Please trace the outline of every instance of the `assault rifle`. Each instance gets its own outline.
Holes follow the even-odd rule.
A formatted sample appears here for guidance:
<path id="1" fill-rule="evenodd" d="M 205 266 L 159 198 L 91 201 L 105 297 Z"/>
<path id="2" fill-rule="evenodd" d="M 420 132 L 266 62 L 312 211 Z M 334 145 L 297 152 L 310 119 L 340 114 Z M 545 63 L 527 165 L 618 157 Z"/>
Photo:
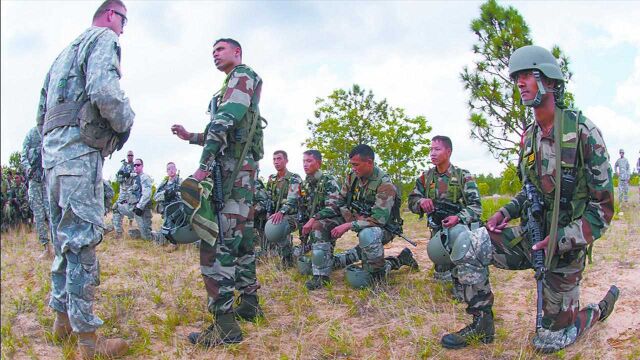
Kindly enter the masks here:
<path id="1" fill-rule="evenodd" d="M 534 185 L 528 179 L 524 185 L 525 193 L 530 205 L 527 211 L 528 219 L 526 226 L 532 245 L 539 243 L 544 239 L 542 223 L 543 205 L 540 195 Z M 536 330 L 540 329 L 542 325 L 543 281 L 545 276 L 546 270 L 544 263 L 545 258 L 544 249 L 540 249 L 532 252 L 532 261 L 535 272 L 535 276 L 537 288 L 536 319 Z M 553 249 L 548 250 L 553 252 Z"/>
<path id="2" fill-rule="evenodd" d="M 431 213 L 427 215 L 427 219 L 429 228 L 433 230 L 434 233 L 442 229 L 442 221 L 449 216 L 458 214 L 462 210 L 461 206 L 447 201 L 437 200 L 432 200 L 434 205 L 435 210 Z M 420 218 L 424 218 L 424 213 L 420 214 Z"/>
<path id="3" fill-rule="evenodd" d="M 391 224 L 387 223 L 383 225 L 378 223 L 382 229 L 386 230 L 393 234 L 402 238 L 409 243 L 415 247 L 417 247 L 417 243 L 407 237 L 403 234 L 401 224 Z M 358 201 L 352 201 L 350 204 L 350 208 L 360 214 L 366 217 L 371 217 L 371 207 L 367 207 L 367 206 Z"/>

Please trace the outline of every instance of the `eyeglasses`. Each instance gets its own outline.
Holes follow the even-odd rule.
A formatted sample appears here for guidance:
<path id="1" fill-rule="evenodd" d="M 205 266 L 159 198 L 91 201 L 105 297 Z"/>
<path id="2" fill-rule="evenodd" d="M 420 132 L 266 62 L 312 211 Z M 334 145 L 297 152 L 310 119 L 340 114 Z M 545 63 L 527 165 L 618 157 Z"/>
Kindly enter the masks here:
<path id="1" fill-rule="evenodd" d="M 144 164 L 135 164 L 132 166 L 137 167 L 141 166 Z"/>
<path id="2" fill-rule="evenodd" d="M 133 154 L 129 154 L 129 155 L 126 156 L 128 157 L 133 157 L 134 155 Z"/>
<path id="3" fill-rule="evenodd" d="M 128 21 L 127 17 L 123 14 L 120 12 L 113 9 L 108 9 L 105 11 L 113 11 L 113 12 L 121 17 L 122 27 L 126 26 Z"/>

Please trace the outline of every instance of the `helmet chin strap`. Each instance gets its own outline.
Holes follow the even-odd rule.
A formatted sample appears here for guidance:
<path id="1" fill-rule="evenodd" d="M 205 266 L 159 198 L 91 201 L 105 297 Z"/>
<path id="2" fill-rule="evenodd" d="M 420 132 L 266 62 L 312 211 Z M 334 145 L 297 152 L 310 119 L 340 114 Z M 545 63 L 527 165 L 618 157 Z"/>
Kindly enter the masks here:
<path id="1" fill-rule="evenodd" d="M 537 107 L 541 105 L 543 95 L 547 93 L 547 91 L 544 86 L 541 80 L 540 72 L 537 70 L 533 70 L 533 74 L 536 80 L 538 88 L 536 95 L 533 99 L 529 100 L 523 100 L 521 99 L 522 104 L 529 107 Z"/>

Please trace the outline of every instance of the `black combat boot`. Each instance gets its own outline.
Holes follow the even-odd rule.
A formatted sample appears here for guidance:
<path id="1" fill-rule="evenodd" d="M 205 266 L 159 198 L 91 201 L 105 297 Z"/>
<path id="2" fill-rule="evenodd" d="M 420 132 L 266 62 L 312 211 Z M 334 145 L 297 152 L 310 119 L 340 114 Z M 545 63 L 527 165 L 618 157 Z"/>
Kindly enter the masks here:
<path id="1" fill-rule="evenodd" d="M 473 322 L 456 333 L 447 334 L 440 340 L 443 347 L 451 349 L 459 349 L 467 346 L 472 340 L 476 339 L 485 344 L 493 342 L 495 331 L 492 311 L 486 312 L 482 311 L 479 315 L 473 315 Z"/>
<path id="2" fill-rule="evenodd" d="M 293 254 L 289 253 L 291 254 L 284 255 L 282 256 L 281 261 L 281 269 L 285 270 L 286 269 L 292 268 L 294 265 L 294 261 Z"/>
<path id="3" fill-rule="evenodd" d="M 312 279 L 308 280 L 305 284 L 306 288 L 309 290 L 314 290 L 327 286 L 331 282 L 329 277 L 328 276 L 318 275 L 314 275 Z"/>
<path id="4" fill-rule="evenodd" d="M 604 321 L 613 312 L 614 306 L 616 302 L 619 297 L 620 292 L 618 288 L 614 285 L 612 285 L 603 299 L 599 303 L 598 305 L 600 309 L 600 316 L 599 321 Z"/>
<path id="5" fill-rule="evenodd" d="M 254 294 L 249 295 L 243 294 L 240 298 L 240 304 L 234 311 L 236 318 L 241 319 L 254 322 L 257 318 L 265 316 L 259 304 L 258 296 Z"/>
<path id="6" fill-rule="evenodd" d="M 207 348 L 223 345 L 240 343 L 243 339 L 241 329 L 236 321 L 233 313 L 224 314 L 216 315 L 215 322 L 202 332 L 194 332 L 189 334 L 188 338 L 190 342 Z"/>
<path id="7" fill-rule="evenodd" d="M 418 271 L 419 270 L 419 266 L 413 255 L 413 254 L 410 249 L 405 247 L 397 257 L 401 265 L 405 265 L 409 267 L 414 271 Z"/>

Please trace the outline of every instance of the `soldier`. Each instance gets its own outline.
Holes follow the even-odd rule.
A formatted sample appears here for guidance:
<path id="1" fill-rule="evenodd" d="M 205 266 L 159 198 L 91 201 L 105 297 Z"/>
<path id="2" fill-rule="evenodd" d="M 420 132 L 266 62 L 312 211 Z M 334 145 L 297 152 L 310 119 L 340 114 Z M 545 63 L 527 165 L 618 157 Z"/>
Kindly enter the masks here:
<path id="1" fill-rule="evenodd" d="M 99 268 L 95 247 L 102 241 L 104 206 L 102 175 L 103 158 L 120 149 L 128 137 L 135 116 L 119 84 L 121 74 L 119 38 L 127 21 L 127 9 L 120 0 L 105 0 L 93 15 L 92 25 L 63 50 L 50 68 L 43 85 L 37 113 L 37 122 L 43 138 L 42 164 L 45 171 L 46 188 L 49 195 L 52 236 L 55 253 L 52 269 L 52 284 L 49 305 L 56 313 L 52 334 L 58 339 L 68 337 L 72 331 L 77 335 L 79 352 L 82 359 L 93 359 L 96 354 L 103 357 L 122 356 L 127 350 L 128 344 L 122 339 L 97 339 L 96 331 L 104 322 L 94 314 L 95 287 L 99 284 Z"/>
<path id="2" fill-rule="evenodd" d="M 373 164 L 375 156 L 372 148 L 367 145 L 361 144 L 353 148 L 349 155 L 352 170 L 348 175 L 342 185 L 339 195 L 334 201 L 333 212 L 336 217 L 330 217 L 314 222 L 312 227 L 313 235 L 317 242 L 327 244 L 340 238 L 349 230 L 356 232 L 358 236 L 360 253 L 364 269 L 372 281 L 378 282 L 384 279 L 390 270 L 399 269 L 403 264 L 417 270 L 418 265 L 409 249 L 405 248 L 396 258 L 392 256 L 385 258 L 383 245 L 391 241 L 395 237 L 392 233 L 381 228 L 386 225 L 398 225 L 401 221 L 399 214 L 400 198 L 397 190 L 387 174 Z M 330 263 L 331 255 L 330 251 L 323 251 L 322 256 L 315 254 L 312 258 L 312 265 L 319 269 L 326 268 L 326 264 Z M 318 279 L 311 279 L 314 283 L 318 282 L 323 285 L 328 284 L 329 278 L 325 275 L 319 275 Z"/>
<path id="3" fill-rule="evenodd" d="M 218 239 L 213 245 L 203 240 L 200 246 L 200 262 L 203 278 L 209 299 L 208 308 L 215 318 L 215 322 L 202 332 L 189 334 L 189 341 L 207 347 L 242 342 L 242 332 L 234 316 L 253 321 L 263 314 L 258 301 L 257 291 L 260 286 L 256 278 L 253 220 L 254 213 L 253 200 L 255 189 L 254 183 L 259 160 L 263 157 L 261 118 L 259 114 L 259 105 L 262 80 L 252 69 L 242 63 L 242 49 L 239 43 L 232 39 L 218 39 L 213 46 L 213 56 L 216 68 L 227 75 L 219 95 L 215 95 L 209 105 L 211 120 L 203 133 L 189 133 L 180 125 L 172 125 L 172 132 L 182 139 L 204 146 L 200 161 L 200 166 L 193 175 L 194 180 L 201 181 L 210 175 L 209 170 L 215 160 L 222 167 L 221 171 L 224 190 L 224 206 L 217 217 L 221 220 Z M 240 293 L 240 305 L 233 312 L 234 288 Z"/>
<path id="4" fill-rule="evenodd" d="M 264 228 L 268 218 L 267 213 L 268 194 L 267 193 L 263 182 L 256 173 L 255 185 L 254 206 L 255 210 L 254 223 L 254 228 L 260 249 L 260 253 L 256 252 L 256 256 L 266 255 L 268 251 L 268 247 L 264 233 Z"/>
<path id="5" fill-rule="evenodd" d="M 151 207 L 151 200 L 153 180 L 143 171 L 144 167 L 142 159 L 138 158 L 134 160 L 134 174 L 132 174 L 133 184 L 129 190 L 129 197 L 126 205 L 133 214 L 138 227 L 138 232 L 130 230 L 130 236 L 134 238 L 139 237 L 145 240 L 152 240 L 151 227 L 152 216 Z"/>
<path id="6" fill-rule="evenodd" d="M 565 109 L 563 105 L 564 77 L 553 55 L 545 49 L 537 46 L 524 46 L 513 53 L 509 61 L 509 72 L 519 89 L 522 103 L 532 108 L 536 120 L 525 131 L 520 152 L 519 170 L 526 187 L 488 220 L 486 227 L 461 235 L 454 241 L 451 259 L 457 266 L 458 279 L 465 286 L 464 293 L 468 313 L 473 314 L 473 322 L 458 332 L 445 335 L 441 341 L 445 348 L 463 348 L 473 339 L 486 343 L 492 342 L 494 337 L 493 311 L 493 294 L 490 287 L 487 266 L 491 263 L 500 268 L 516 270 L 533 268 L 532 250 L 546 250 L 546 271 L 540 271 L 542 311 L 533 345 L 536 350 L 545 353 L 555 352 L 573 343 L 598 321 L 606 319 L 612 312 L 620 291 L 613 285 L 600 304 L 590 304 L 581 310 L 579 304 L 579 286 L 585 266 L 588 246 L 601 236 L 607 228 L 613 215 L 613 186 L 608 154 L 599 129 L 578 110 Z M 509 220 L 522 218 L 521 226 L 507 227 Z M 534 245 L 531 238 L 539 232 L 542 240 Z M 542 224 L 535 230 L 527 227 L 530 222 Z"/>
<path id="7" fill-rule="evenodd" d="M 334 176 L 325 173 L 320 169 L 322 164 L 322 154 L 317 150 L 308 150 L 303 153 L 303 166 L 306 176 L 300 187 L 299 198 L 287 198 L 288 202 L 299 200 L 297 221 L 301 229 L 301 247 L 305 253 L 308 247 L 306 238 L 311 237 L 310 247 L 312 252 L 311 262 L 313 278 L 304 285 L 310 290 L 321 288 L 330 282 L 330 273 L 332 269 L 342 268 L 359 260 L 359 249 L 353 248 L 342 254 L 333 255 L 335 244 L 335 238 L 327 242 L 323 239 L 315 237 L 312 231 L 314 224 L 321 220 L 337 217 L 339 212 L 338 202 L 340 194 L 340 187 Z"/>
<path id="8" fill-rule="evenodd" d="M 460 223 L 470 227 L 472 223 L 479 223 L 482 210 L 479 191 L 474 179 L 468 171 L 457 167 L 451 164 L 450 159 L 452 152 L 452 143 L 449 137 L 443 136 L 435 136 L 432 140 L 430 153 L 431 161 L 434 167 L 423 173 L 417 179 L 413 190 L 408 199 L 409 209 L 422 217 L 426 213 L 428 217 L 428 224 L 432 238 L 436 233 L 444 228 L 449 229 Z M 460 284 L 452 273 L 453 266 L 436 264 L 434 276 L 437 280 L 446 283 L 453 283 L 454 295 L 461 301 Z"/>
<path id="9" fill-rule="evenodd" d="M 273 155 L 273 163 L 277 173 L 270 176 L 267 183 L 266 188 L 268 196 L 268 203 L 267 210 L 269 218 L 265 226 L 265 236 L 270 246 L 276 246 L 281 259 L 284 268 L 293 266 L 293 246 L 291 233 L 297 229 L 296 216 L 300 185 L 302 181 L 301 177 L 297 174 L 291 172 L 287 170 L 288 156 L 284 150 L 276 150 Z"/>
<path id="10" fill-rule="evenodd" d="M 104 199 L 104 216 L 106 216 L 111 209 L 111 205 L 113 201 L 113 197 L 116 195 L 109 181 L 103 179 Z M 105 222 L 104 235 L 114 230 L 113 225 Z"/>
<path id="11" fill-rule="evenodd" d="M 44 174 L 42 167 L 42 139 L 38 131 L 37 127 L 33 127 L 27 134 L 24 140 L 21 158 L 22 165 L 25 170 L 26 176 L 28 180 L 28 193 L 29 205 L 33 213 L 39 240 L 44 249 L 38 259 L 53 256 L 53 248 L 50 244 L 49 233 L 49 218 L 48 214 L 49 208 L 48 198 L 43 184 Z"/>
<path id="12" fill-rule="evenodd" d="M 164 210 L 167 205 L 181 199 L 179 189 L 182 181 L 180 178 L 179 173 L 174 162 L 168 162 L 166 166 L 167 176 L 158 187 L 154 197 L 156 204 L 156 212 L 162 215 L 163 220 L 165 217 Z M 160 245 L 164 245 L 167 242 L 163 235 L 159 232 L 154 232 L 152 236 L 155 242 Z M 176 249 L 176 245 L 172 244 L 169 251 L 172 251 Z"/>
<path id="13" fill-rule="evenodd" d="M 123 216 L 127 216 L 130 220 L 133 218 L 133 214 L 127 212 L 127 214 L 122 214 L 120 210 L 122 204 L 124 208 L 128 208 L 127 203 L 129 198 L 130 190 L 134 183 L 134 179 L 132 175 L 135 174 L 133 165 L 134 161 L 134 154 L 130 149 L 127 153 L 127 159 L 121 161 L 122 164 L 116 175 L 116 178 L 119 184 L 119 192 L 117 202 L 113 204 L 113 213 L 112 220 L 113 226 L 116 231 L 116 239 L 122 239 L 123 233 L 123 226 L 122 224 Z"/>
<path id="14" fill-rule="evenodd" d="M 628 202 L 628 189 L 631 171 L 630 166 L 628 160 L 624 156 L 624 149 L 619 149 L 620 158 L 616 160 L 614 167 L 615 171 L 618 176 L 619 183 L 618 188 L 618 193 L 619 203 L 626 202 Z"/>
<path id="15" fill-rule="evenodd" d="M 4 209 L 4 216 L 7 221 L 7 224 L 11 227 L 16 227 L 20 224 L 27 224 L 31 218 L 31 214 L 28 201 L 28 190 L 21 176 L 17 171 L 12 177 L 9 183 L 6 197 L 7 197 Z"/>

